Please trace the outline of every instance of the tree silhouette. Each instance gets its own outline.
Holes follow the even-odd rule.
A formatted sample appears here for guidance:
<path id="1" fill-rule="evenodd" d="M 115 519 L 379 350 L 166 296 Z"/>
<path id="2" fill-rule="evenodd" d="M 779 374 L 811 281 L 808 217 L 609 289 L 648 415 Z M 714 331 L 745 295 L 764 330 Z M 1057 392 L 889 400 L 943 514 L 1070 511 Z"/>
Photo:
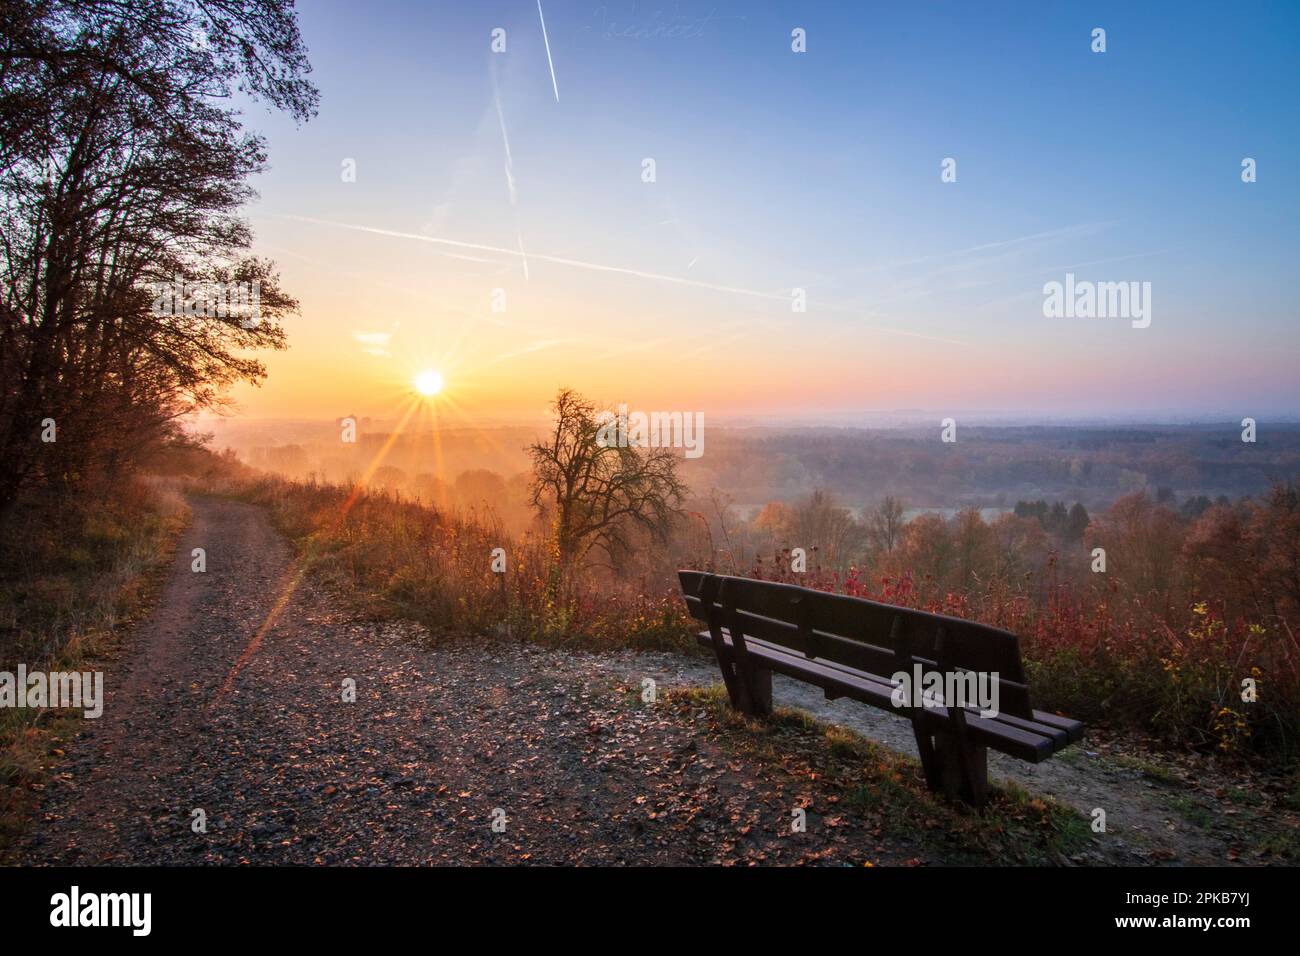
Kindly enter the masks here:
<path id="1" fill-rule="evenodd" d="M 678 459 L 665 448 L 644 449 L 599 441 L 601 426 L 596 405 L 568 388 L 560 390 L 552 406 L 556 420 L 549 438 L 527 448 L 534 467 L 529 501 L 552 525 L 556 555 L 562 569 L 571 568 L 597 544 L 611 556 L 615 549 L 627 547 L 629 530 L 637 525 L 659 539 L 665 538 L 675 516 L 681 513 L 680 507 L 686 488 L 677 476 Z"/>
<path id="2" fill-rule="evenodd" d="M 0 201 L 0 458 L 0 518 L 27 485 L 65 493 L 130 468 L 149 447 L 179 437 L 178 420 L 198 408 L 219 406 L 226 385 L 261 379 L 265 368 L 247 350 L 284 347 L 280 319 L 297 305 L 280 287 L 272 264 L 247 255 L 252 236 L 236 211 L 252 194 L 245 180 L 266 162 L 262 140 L 244 131 L 229 99 L 237 89 L 256 95 L 303 121 L 315 110 L 316 92 L 304 77 L 309 68 L 290 2 L 280 0 L 157 0 L 128 4 L 102 0 L 10 0 L 0 14 Z M 213 301 L 216 285 L 257 291 L 260 309 Z M 200 294 L 176 297 L 159 294 L 178 279 Z M 58 426 L 54 443 L 38 439 L 46 419 Z"/>

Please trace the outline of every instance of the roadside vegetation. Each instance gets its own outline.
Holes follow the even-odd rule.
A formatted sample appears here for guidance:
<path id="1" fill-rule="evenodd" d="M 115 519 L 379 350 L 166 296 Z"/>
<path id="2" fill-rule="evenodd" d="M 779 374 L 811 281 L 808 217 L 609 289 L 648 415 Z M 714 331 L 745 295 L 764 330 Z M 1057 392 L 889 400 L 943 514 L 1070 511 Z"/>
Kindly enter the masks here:
<path id="1" fill-rule="evenodd" d="M 122 636 L 147 610 L 173 554 L 175 539 L 187 519 L 187 510 L 179 493 L 159 481 L 121 487 L 103 501 L 56 516 L 30 505 L 19 508 L 11 519 L 13 532 L 0 565 L 0 671 L 15 673 L 20 662 L 30 671 L 98 670 L 119 650 Z M 63 744 L 77 733 L 83 720 L 82 711 L 0 707 L 0 855 L 27 818 L 63 754 Z"/>

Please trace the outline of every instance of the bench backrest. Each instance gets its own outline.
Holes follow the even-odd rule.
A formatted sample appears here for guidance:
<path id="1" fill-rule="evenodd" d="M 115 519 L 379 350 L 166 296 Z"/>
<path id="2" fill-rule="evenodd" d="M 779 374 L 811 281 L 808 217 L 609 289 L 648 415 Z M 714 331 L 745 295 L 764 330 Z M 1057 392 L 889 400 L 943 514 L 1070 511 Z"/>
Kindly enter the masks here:
<path id="1" fill-rule="evenodd" d="M 898 670 L 910 671 L 910 662 L 915 659 L 928 671 L 942 667 L 999 674 L 999 704 L 1001 712 L 1028 719 L 1033 718 L 1017 636 L 1008 631 L 951 617 L 780 583 L 686 570 L 678 572 L 688 610 L 693 617 L 773 644 L 887 680 Z"/>

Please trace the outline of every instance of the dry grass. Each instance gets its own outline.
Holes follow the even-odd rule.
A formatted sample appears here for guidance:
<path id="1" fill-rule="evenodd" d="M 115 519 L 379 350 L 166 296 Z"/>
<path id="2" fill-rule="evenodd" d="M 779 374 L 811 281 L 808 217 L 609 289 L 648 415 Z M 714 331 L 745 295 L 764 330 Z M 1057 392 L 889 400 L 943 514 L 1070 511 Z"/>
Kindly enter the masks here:
<path id="1" fill-rule="evenodd" d="M 148 608 L 188 513 L 181 496 L 169 485 L 154 481 L 115 489 L 111 498 L 54 514 L 28 501 L 19 506 L 6 529 L 0 560 L 0 670 L 13 672 L 21 661 L 30 670 L 95 670 L 98 662 L 115 651 L 122 632 Z M 0 853 L 27 820 L 51 771 L 63 753 L 59 744 L 76 733 L 82 716 L 61 711 L 8 708 L 0 710 Z"/>
<path id="2" fill-rule="evenodd" d="M 289 536 L 312 569 L 373 616 L 418 619 L 439 635 L 501 637 L 564 647 L 696 651 L 692 630 L 677 593 L 648 594 L 632 585 L 600 583 L 580 575 L 562 575 L 541 535 L 526 534 L 513 540 L 492 518 L 437 510 L 380 491 L 364 490 L 356 494 L 341 486 L 292 482 L 265 476 L 216 489 L 271 508 L 277 526 Z M 493 553 L 498 548 L 505 550 L 506 572 L 493 572 Z"/>

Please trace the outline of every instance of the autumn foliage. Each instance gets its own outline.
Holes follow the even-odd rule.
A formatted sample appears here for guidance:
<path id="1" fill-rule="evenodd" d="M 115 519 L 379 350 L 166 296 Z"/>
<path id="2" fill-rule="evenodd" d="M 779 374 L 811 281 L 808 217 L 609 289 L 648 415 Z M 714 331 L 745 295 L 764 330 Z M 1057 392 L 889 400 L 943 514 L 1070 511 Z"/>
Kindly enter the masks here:
<path id="1" fill-rule="evenodd" d="M 1037 519 L 1005 514 L 988 523 L 973 508 L 947 520 L 937 514 L 921 515 L 906 525 L 897 548 L 869 553 L 848 568 L 811 567 L 806 575 L 789 572 L 788 551 L 754 563 L 747 573 L 990 623 L 1020 634 L 1037 706 L 1060 710 L 1088 722 L 1146 733 L 1171 746 L 1231 754 L 1261 754 L 1292 762 L 1300 742 L 1300 651 L 1295 634 L 1300 622 L 1300 497 L 1294 487 L 1280 484 L 1262 498 L 1215 505 L 1191 519 L 1139 492 L 1121 498 L 1087 525 L 1081 546 L 1070 547 L 1044 531 Z M 1095 570 L 1097 549 L 1104 549 L 1105 571 Z"/>

